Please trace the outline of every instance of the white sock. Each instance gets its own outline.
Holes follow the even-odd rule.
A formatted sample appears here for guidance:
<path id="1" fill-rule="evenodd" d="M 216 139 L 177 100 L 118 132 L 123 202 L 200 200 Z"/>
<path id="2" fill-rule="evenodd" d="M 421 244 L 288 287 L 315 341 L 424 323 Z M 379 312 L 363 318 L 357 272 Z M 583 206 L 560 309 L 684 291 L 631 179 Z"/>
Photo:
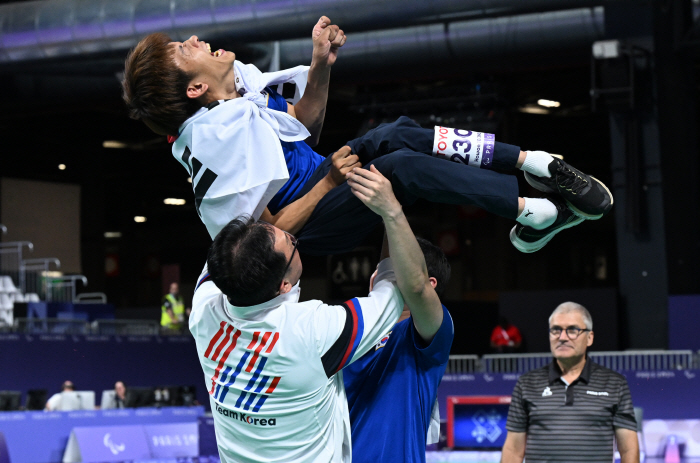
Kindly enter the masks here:
<path id="1" fill-rule="evenodd" d="M 557 209 L 551 201 L 543 198 L 523 198 L 525 202 L 523 211 L 516 220 L 516 221 L 525 226 L 529 226 L 538 230 L 544 229 L 553 224 L 556 219 L 558 214 Z"/>
<path id="2" fill-rule="evenodd" d="M 541 177 L 552 177 L 548 167 L 553 158 L 549 153 L 542 151 L 526 151 L 526 159 L 520 169 L 531 174 Z"/>

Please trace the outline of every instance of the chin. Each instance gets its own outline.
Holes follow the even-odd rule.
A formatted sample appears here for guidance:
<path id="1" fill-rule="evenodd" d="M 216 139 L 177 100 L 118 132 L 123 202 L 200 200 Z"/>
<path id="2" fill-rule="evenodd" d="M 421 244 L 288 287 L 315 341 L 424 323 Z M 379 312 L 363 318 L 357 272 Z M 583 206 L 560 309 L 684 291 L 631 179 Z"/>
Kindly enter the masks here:
<path id="1" fill-rule="evenodd" d="M 576 354 L 573 350 L 569 349 L 557 349 L 552 352 L 554 357 L 559 358 L 568 358 L 576 356 Z"/>

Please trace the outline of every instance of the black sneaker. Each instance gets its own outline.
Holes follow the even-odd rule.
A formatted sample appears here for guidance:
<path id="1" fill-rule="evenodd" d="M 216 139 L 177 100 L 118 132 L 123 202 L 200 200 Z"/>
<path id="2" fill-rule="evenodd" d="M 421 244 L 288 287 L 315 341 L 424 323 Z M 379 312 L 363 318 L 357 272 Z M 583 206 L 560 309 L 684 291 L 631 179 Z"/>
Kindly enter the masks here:
<path id="1" fill-rule="evenodd" d="M 613 202 L 612 194 L 604 184 L 595 178 L 584 173 L 564 162 L 559 155 L 552 155 L 553 159 L 548 167 L 551 174 L 550 178 L 536 176 L 525 172 L 524 176 L 527 182 L 533 187 L 545 193 L 556 193 L 565 199 L 570 209 L 578 216 L 590 220 L 596 220 L 600 218 L 612 208 Z"/>
<path id="2" fill-rule="evenodd" d="M 523 225 L 519 223 L 514 226 L 510 232 L 510 239 L 513 245 L 520 251 L 524 253 L 532 253 L 538 251 L 543 247 L 559 232 L 582 223 L 585 219 L 575 214 L 560 197 L 552 196 L 548 196 L 545 198 L 549 200 L 556 206 L 558 214 L 554 223 L 545 229 L 537 230 L 531 227 Z"/>

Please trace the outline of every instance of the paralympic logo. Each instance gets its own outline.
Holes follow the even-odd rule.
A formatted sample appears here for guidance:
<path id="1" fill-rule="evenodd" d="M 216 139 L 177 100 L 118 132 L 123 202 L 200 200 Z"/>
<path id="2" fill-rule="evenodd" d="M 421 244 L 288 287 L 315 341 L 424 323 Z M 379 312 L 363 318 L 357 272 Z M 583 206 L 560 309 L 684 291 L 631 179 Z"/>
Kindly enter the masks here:
<path id="1" fill-rule="evenodd" d="M 125 444 L 116 444 L 112 441 L 110 433 L 106 433 L 103 439 L 104 445 L 110 450 L 113 455 L 117 455 L 125 450 Z"/>

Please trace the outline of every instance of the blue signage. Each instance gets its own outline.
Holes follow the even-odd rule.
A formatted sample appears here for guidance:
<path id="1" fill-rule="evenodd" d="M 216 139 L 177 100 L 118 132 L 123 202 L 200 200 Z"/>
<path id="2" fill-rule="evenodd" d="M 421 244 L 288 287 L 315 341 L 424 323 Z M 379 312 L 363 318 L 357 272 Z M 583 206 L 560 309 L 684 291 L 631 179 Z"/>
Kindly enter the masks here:
<path id="1" fill-rule="evenodd" d="M 63 458 L 63 463 L 91 463 L 159 459 L 194 457 L 198 456 L 198 436 L 197 423 L 187 423 L 152 425 L 115 426 L 93 427 L 78 427 L 74 428 Z"/>
<path id="2" fill-rule="evenodd" d="M 73 429 L 82 428 L 110 428 L 140 425 L 193 424 L 196 433 L 197 418 L 205 413 L 203 407 L 180 407 L 129 409 L 63 412 L 0 412 L 0 435 L 4 434 L 10 463 L 38 463 L 61 462 Z M 118 439 L 119 435 L 112 434 L 108 440 L 113 444 L 116 451 L 123 442 Z M 151 455 L 151 448 L 148 440 L 149 434 L 144 434 L 147 452 Z M 0 463 L 6 463 L 2 458 L 2 446 L 0 443 Z M 98 444 L 106 448 L 104 442 L 104 434 Z M 167 444 L 167 439 L 163 438 L 162 443 Z M 155 433 L 156 437 L 163 435 Z M 176 441 L 171 439 L 171 443 Z"/>
<path id="3" fill-rule="evenodd" d="M 82 462 L 88 463 L 95 462 L 107 462 L 150 459 L 151 453 L 143 426 L 105 426 L 103 427 L 77 427 L 73 429 L 63 460 L 65 463 Z"/>
<path id="4" fill-rule="evenodd" d="M 454 420 L 453 424 L 454 440 L 454 448 L 475 448 L 484 449 L 488 448 L 499 449 L 503 446 L 507 432 L 506 425 L 509 404 L 454 404 Z"/>

